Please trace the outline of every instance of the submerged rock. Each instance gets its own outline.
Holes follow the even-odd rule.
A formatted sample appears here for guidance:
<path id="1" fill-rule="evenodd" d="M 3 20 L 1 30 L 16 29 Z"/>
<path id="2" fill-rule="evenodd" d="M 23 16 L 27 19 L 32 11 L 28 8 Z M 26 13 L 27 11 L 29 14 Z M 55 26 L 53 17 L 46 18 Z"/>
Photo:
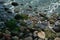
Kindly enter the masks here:
<path id="1" fill-rule="evenodd" d="M 4 28 L 5 26 L 5 22 L 9 20 L 14 18 L 14 13 L 12 13 L 12 12 L 7 6 L 2 3 L 0 3 L 0 28 Z"/>
<path id="2" fill-rule="evenodd" d="M 16 2 L 12 2 L 11 5 L 16 6 L 20 5 Z"/>

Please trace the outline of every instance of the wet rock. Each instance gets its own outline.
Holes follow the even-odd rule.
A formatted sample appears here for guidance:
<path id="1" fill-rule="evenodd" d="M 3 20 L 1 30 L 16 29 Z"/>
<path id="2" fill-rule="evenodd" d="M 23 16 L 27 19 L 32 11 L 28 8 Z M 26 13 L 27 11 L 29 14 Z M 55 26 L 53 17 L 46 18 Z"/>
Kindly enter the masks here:
<path id="1" fill-rule="evenodd" d="M 6 2 L 4 0 L 0 0 L 0 4 L 4 4 Z"/>
<path id="2" fill-rule="evenodd" d="M 15 17 L 16 20 L 20 20 L 20 18 L 21 18 L 19 14 L 16 14 Z"/>
<path id="3" fill-rule="evenodd" d="M 23 6 L 23 4 L 19 4 L 22 6 Z"/>
<path id="4" fill-rule="evenodd" d="M 12 12 L 8 7 L 9 6 L 3 5 L 5 4 L 0 3 L 0 28 L 2 28 L 6 27 L 5 24 L 5 22 L 13 18 L 14 18 L 14 14 Z M 10 12 L 7 12 L 8 11 Z"/>
<path id="5" fill-rule="evenodd" d="M 12 2 L 11 5 L 16 6 L 20 5 L 16 2 Z"/>
<path id="6" fill-rule="evenodd" d="M 4 28 L 5 26 L 4 22 L 0 22 L 0 29 Z"/>
<path id="7" fill-rule="evenodd" d="M 29 8 L 27 9 L 25 10 L 27 11 L 31 11 L 33 10 Z"/>
<path id="8" fill-rule="evenodd" d="M 19 13 L 20 9 L 19 5 L 18 7 L 14 8 L 14 12 L 17 13 Z"/>
<path id="9" fill-rule="evenodd" d="M 4 8 L 5 11 L 9 10 L 9 8 Z"/>
<path id="10" fill-rule="evenodd" d="M 29 6 L 29 8 L 32 8 L 32 6 Z"/>
<path id="11" fill-rule="evenodd" d="M 59 20 L 60 20 L 60 16 L 56 19 Z"/>

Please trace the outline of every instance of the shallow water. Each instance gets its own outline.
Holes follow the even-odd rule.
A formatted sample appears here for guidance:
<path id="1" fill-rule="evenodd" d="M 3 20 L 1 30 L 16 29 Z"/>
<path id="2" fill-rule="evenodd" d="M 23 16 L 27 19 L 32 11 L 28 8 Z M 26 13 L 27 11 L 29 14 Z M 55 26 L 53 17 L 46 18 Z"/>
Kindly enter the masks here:
<path id="1" fill-rule="evenodd" d="M 43 13 L 45 9 L 46 10 L 46 14 L 47 12 L 49 16 L 51 12 L 52 13 L 55 12 L 60 13 L 59 9 L 60 11 L 60 6 L 59 8 L 60 4 L 60 0 L 14 0 L 20 4 L 24 4 L 24 8 L 28 8 L 28 5 L 31 5 L 33 9 L 37 6 L 37 11 L 43 11 Z M 55 5 L 57 6 L 59 7 L 55 7 Z M 55 4 L 58 3 L 57 5 Z M 7 3 L 7 0 L 6 1 Z M 54 3 L 54 4 L 53 5 L 53 3 Z M 21 7 L 21 6 L 20 5 L 20 7 Z"/>

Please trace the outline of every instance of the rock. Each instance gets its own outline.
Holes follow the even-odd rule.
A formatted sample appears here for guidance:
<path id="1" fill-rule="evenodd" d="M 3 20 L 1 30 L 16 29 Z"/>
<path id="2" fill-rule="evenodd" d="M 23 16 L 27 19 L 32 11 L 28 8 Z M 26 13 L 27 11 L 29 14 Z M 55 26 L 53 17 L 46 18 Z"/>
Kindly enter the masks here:
<path id="1" fill-rule="evenodd" d="M 5 34 L 4 32 L 4 38 L 7 40 L 11 40 L 11 37 L 10 39 L 11 35 L 9 34 Z"/>
<path id="2" fill-rule="evenodd" d="M 0 4 L 2 4 L 6 2 L 4 0 L 0 0 Z"/>
<path id="3" fill-rule="evenodd" d="M 16 6 L 20 5 L 16 2 L 12 2 L 11 5 Z"/>
<path id="4" fill-rule="evenodd" d="M 3 38 L 3 34 L 4 33 L 0 32 L 0 39 Z"/>
<path id="5" fill-rule="evenodd" d="M 34 36 L 37 36 L 38 31 L 34 31 Z"/>
<path id="6" fill-rule="evenodd" d="M 29 8 L 32 8 L 32 6 L 29 6 Z"/>
<path id="7" fill-rule="evenodd" d="M 32 40 L 32 38 L 30 37 L 28 37 L 23 40 Z"/>
<path id="8" fill-rule="evenodd" d="M 0 4 L 0 28 L 4 28 L 5 26 L 5 22 L 13 18 L 14 18 L 14 15 L 16 14 L 12 13 L 12 11 L 8 8 L 9 7 L 1 3 Z M 7 13 L 7 11 L 8 11 L 8 12 Z M 4 23 L 1 23 L 2 22 Z"/>
<path id="9" fill-rule="evenodd" d="M 25 4 L 20 4 L 22 6 Z"/>
<path id="10" fill-rule="evenodd" d="M 4 8 L 5 11 L 9 10 L 9 8 Z"/>
<path id="11" fill-rule="evenodd" d="M 45 29 L 47 28 L 45 27 L 49 26 L 47 24 L 49 23 L 45 22 L 41 22 L 43 23 L 37 23 L 37 25 L 36 26 L 44 30 Z"/>
<path id="12" fill-rule="evenodd" d="M 60 40 L 60 38 L 57 37 L 53 40 Z"/>
<path id="13" fill-rule="evenodd" d="M 49 38 L 46 40 L 54 40 L 54 38 Z"/>
<path id="14" fill-rule="evenodd" d="M 60 25 L 60 21 L 56 21 L 55 24 L 56 25 Z"/>
<path id="15" fill-rule="evenodd" d="M 42 32 L 38 32 L 37 34 L 39 38 L 45 39 L 45 32 L 41 31 Z"/>
<path id="16" fill-rule="evenodd" d="M 7 34 L 11 34 L 11 32 L 7 30 L 4 32 Z"/>
<path id="17" fill-rule="evenodd" d="M 5 26 L 4 22 L 0 22 L 0 29 L 4 28 Z"/>
<path id="18" fill-rule="evenodd" d="M 12 39 L 15 40 L 19 40 L 19 37 L 17 36 L 13 36 Z"/>
<path id="19" fill-rule="evenodd" d="M 60 32 L 60 25 L 54 25 L 56 26 L 52 28 L 55 32 Z"/>
<path id="20" fill-rule="evenodd" d="M 19 5 L 18 7 L 14 8 L 14 12 L 17 13 L 19 13 L 20 9 Z"/>

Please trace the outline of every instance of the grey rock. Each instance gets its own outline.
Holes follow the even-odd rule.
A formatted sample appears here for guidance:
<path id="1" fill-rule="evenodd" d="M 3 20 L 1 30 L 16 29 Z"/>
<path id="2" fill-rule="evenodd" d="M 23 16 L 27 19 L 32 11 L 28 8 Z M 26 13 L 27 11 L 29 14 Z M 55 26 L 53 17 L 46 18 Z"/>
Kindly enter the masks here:
<path id="1" fill-rule="evenodd" d="M 27 38 L 24 39 L 26 40 L 32 40 L 32 38 L 31 37 L 27 37 Z"/>

